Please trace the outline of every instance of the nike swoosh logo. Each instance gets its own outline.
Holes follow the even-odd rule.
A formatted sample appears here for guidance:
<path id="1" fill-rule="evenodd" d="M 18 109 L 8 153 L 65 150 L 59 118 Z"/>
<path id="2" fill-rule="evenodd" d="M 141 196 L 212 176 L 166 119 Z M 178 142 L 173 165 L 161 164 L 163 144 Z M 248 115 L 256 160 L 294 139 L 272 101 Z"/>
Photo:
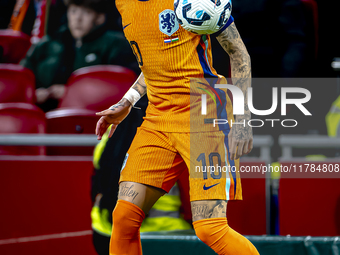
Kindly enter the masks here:
<path id="1" fill-rule="evenodd" d="M 217 183 L 215 184 L 210 186 L 206 186 L 204 183 L 203 189 L 206 190 L 207 190 L 221 183 Z"/>
<path id="2" fill-rule="evenodd" d="M 123 27 L 123 30 L 128 26 L 132 24 L 130 23 L 126 25 Z"/>

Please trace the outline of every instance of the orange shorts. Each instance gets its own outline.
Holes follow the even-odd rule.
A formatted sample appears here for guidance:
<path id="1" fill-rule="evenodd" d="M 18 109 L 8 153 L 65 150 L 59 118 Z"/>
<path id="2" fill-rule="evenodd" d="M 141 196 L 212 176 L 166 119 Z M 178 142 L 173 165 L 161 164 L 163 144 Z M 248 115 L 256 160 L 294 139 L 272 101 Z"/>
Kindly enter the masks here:
<path id="1" fill-rule="evenodd" d="M 120 182 L 127 181 L 141 183 L 160 188 L 168 192 L 175 183 L 183 171 L 189 171 L 190 193 L 190 201 L 217 199 L 222 200 L 229 200 L 242 199 L 242 194 L 241 183 L 239 173 L 239 160 L 230 160 L 228 149 L 228 131 L 207 132 L 193 133 L 183 133 L 163 132 L 157 131 L 143 127 L 139 127 L 137 131 L 136 135 L 128 151 L 122 167 Z"/>

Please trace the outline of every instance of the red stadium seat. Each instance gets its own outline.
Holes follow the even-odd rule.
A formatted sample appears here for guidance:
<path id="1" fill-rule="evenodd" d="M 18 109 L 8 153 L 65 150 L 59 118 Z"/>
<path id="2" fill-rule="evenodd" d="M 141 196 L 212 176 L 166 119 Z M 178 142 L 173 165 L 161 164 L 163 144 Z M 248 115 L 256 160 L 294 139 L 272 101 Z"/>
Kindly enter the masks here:
<path id="1" fill-rule="evenodd" d="M 35 100 L 35 93 L 34 95 L 35 87 L 35 79 L 34 75 L 32 71 L 19 65 L 11 64 L 0 64 L 0 103 L 15 102 L 21 102 L 33 104 Z"/>
<path id="2" fill-rule="evenodd" d="M 95 111 L 90 110 L 86 109 L 68 109 L 64 108 L 51 111 L 46 113 L 47 125 L 47 133 L 52 134 L 94 134 L 95 130 L 96 123 L 99 118 L 95 115 Z M 47 147 L 47 155 L 92 155 L 93 151 L 93 147 Z"/>
<path id="3" fill-rule="evenodd" d="M 0 106 L 0 134 L 9 134 L 28 133 L 41 134 L 45 133 L 46 129 L 46 122 L 44 113 L 37 107 L 33 105 L 25 103 L 2 103 Z M 41 146 L 0 146 L 0 155 L 45 155 L 45 147 Z"/>
<path id="4" fill-rule="evenodd" d="M 119 101 L 136 79 L 136 76 L 134 72 L 124 67 L 118 66 L 107 65 L 105 66 L 95 66 L 82 68 L 75 71 L 68 81 L 66 93 L 59 106 L 59 108 L 79 108 L 100 111 L 109 107 Z"/>
<path id="5" fill-rule="evenodd" d="M 5 63 L 19 63 L 21 59 L 23 59 L 31 45 L 29 36 L 21 32 L 8 29 L 4 30 L 0 30 L 0 46 L 2 54 L 0 56 L 0 62 Z"/>

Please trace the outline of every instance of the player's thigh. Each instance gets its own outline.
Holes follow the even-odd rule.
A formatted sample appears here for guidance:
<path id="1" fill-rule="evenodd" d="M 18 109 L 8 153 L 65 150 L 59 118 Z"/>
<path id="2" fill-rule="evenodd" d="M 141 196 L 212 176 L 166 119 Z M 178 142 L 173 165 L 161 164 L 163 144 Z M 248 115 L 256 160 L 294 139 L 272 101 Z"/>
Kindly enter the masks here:
<path id="1" fill-rule="evenodd" d="M 139 183 L 131 182 L 121 182 L 119 186 L 119 188 L 118 199 L 123 200 L 130 202 L 134 204 L 143 210 L 145 214 L 147 214 L 151 208 L 159 198 L 163 195 L 164 195 L 165 191 L 161 189 L 147 185 Z"/>
<path id="2" fill-rule="evenodd" d="M 213 218 L 226 218 L 227 205 L 227 201 L 225 200 L 202 200 L 198 201 L 192 201 L 191 204 L 193 222 L 199 220 Z"/>
<path id="3" fill-rule="evenodd" d="M 157 131 L 140 127 L 128 151 L 121 171 L 120 182 L 131 182 L 143 184 L 161 189 L 168 193 L 184 169 L 187 169 L 185 163 L 172 144 L 167 134 Z"/>
<path id="4" fill-rule="evenodd" d="M 169 191 L 178 179 L 183 170 L 187 170 L 185 163 L 181 157 L 174 148 L 167 134 L 165 133 L 154 130 L 141 127 L 137 131 L 137 133 L 127 153 L 122 169 L 120 177 L 119 198 L 133 203 L 140 207 L 146 214 L 161 195 Z"/>

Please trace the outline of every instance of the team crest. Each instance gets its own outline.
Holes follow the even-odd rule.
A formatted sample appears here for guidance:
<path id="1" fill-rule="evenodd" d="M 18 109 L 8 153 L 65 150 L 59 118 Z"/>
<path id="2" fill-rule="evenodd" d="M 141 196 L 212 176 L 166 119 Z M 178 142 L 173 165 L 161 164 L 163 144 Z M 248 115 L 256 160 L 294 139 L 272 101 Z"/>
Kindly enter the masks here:
<path id="1" fill-rule="evenodd" d="M 168 9 L 163 11 L 159 14 L 159 28 L 161 32 L 169 36 L 170 36 L 176 32 L 179 28 L 179 24 L 176 18 L 175 12 L 171 10 Z"/>

